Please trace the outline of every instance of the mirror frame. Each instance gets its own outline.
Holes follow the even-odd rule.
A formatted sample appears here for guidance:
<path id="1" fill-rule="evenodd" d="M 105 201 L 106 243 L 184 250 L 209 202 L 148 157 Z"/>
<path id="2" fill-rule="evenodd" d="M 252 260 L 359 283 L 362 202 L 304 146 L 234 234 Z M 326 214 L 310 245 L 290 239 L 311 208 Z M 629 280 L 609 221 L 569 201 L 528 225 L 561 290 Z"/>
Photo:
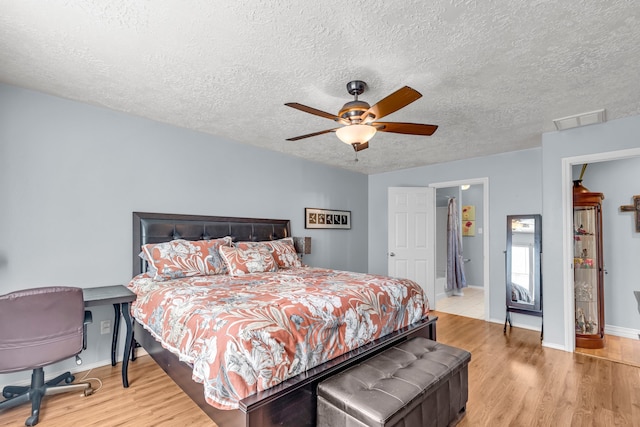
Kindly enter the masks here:
<path id="1" fill-rule="evenodd" d="M 505 268 L 506 298 L 506 303 L 507 311 L 533 315 L 542 316 L 542 223 L 540 214 L 532 214 L 528 215 L 507 215 L 507 242 L 505 254 L 506 262 Z M 534 304 L 520 303 L 512 300 L 511 295 L 511 281 L 512 243 L 513 239 L 512 226 L 512 221 L 520 219 L 534 219 L 534 239 L 533 270 L 535 272 L 534 287 Z"/>

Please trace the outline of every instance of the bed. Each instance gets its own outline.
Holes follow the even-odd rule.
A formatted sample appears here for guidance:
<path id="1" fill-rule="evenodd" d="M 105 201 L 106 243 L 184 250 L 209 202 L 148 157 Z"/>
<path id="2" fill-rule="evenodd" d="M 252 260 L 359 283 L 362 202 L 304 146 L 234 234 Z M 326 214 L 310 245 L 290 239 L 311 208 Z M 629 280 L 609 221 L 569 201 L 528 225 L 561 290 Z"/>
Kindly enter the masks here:
<path id="1" fill-rule="evenodd" d="M 133 212 L 133 279 L 129 286 L 137 293 L 138 299 L 132 308 L 136 339 L 173 380 L 221 427 L 288 425 L 316 425 L 316 387 L 319 382 L 393 345 L 414 336 L 436 339 L 435 317 L 428 317 L 428 302 L 424 301 L 424 308 L 417 304 L 426 297 L 410 281 L 399 280 L 407 290 L 397 291 L 399 285 L 390 278 L 324 269 L 291 267 L 275 272 L 267 270 L 244 275 L 222 274 L 151 280 L 156 271 L 147 272 L 152 263 L 139 257 L 141 247 L 154 247 L 178 239 L 195 243 L 230 237 L 236 242 L 278 242 L 291 236 L 289 220 L 218 217 Z M 338 324 L 311 333 L 308 317 L 320 317 L 339 306 L 354 309 L 340 315 L 340 325 L 349 324 L 350 315 L 365 311 L 356 294 L 381 295 L 390 288 L 389 296 L 380 297 L 381 306 L 367 311 L 393 317 L 393 322 L 355 321 L 357 333 L 337 335 Z M 244 316 L 250 311 L 270 314 L 266 328 L 249 336 Z M 317 290 L 321 301 L 331 301 L 329 309 L 298 315 Z M 265 358 L 254 358 L 255 350 L 270 346 L 267 355 L 296 353 L 292 360 L 264 363 Z M 315 336 L 315 342 L 274 341 L 275 329 L 286 329 L 289 337 L 299 330 L 298 338 Z M 204 302 L 204 293 L 219 295 L 216 303 Z M 277 328 L 270 326 L 275 315 L 282 318 Z M 220 334 L 222 326 L 235 325 L 236 329 Z M 240 348 L 239 341 L 252 343 L 256 347 Z M 189 324 L 200 325 L 195 331 L 181 327 Z M 238 381 L 254 378 L 246 388 Z M 364 282 L 370 282 L 371 291 L 363 290 Z M 171 322 L 157 320 L 166 313 Z M 159 301 L 174 303 L 166 305 L 152 305 Z M 368 306 L 375 305 L 374 298 L 368 298 Z M 390 322 L 397 326 L 396 330 L 387 329 Z M 252 377 L 249 368 L 254 368 L 256 374 Z M 245 360 L 236 356 L 249 355 Z"/>
<path id="2" fill-rule="evenodd" d="M 530 293 L 528 289 L 522 286 L 515 283 L 511 282 L 511 297 L 512 301 L 520 303 L 532 304 L 533 300 Z"/>

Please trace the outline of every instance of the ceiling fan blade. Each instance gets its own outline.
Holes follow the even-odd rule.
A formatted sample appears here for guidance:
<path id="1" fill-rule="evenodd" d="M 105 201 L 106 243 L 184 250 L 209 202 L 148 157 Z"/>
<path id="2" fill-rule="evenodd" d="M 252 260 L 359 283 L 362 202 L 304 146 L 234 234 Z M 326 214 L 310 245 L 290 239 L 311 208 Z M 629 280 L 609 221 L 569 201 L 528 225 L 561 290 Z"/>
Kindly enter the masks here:
<path id="1" fill-rule="evenodd" d="M 286 139 L 288 141 L 295 141 L 306 138 L 324 134 L 332 132 L 336 132 L 337 128 L 335 129 L 330 129 L 308 134 L 295 137 Z"/>
<path id="2" fill-rule="evenodd" d="M 411 123 L 393 122 L 374 122 L 372 125 L 376 127 L 378 131 L 394 133 L 416 135 L 430 136 L 437 130 L 438 126 L 436 125 Z"/>
<path id="3" fill-rule="evenodd" d="M 369 123 L 374 120 L 377 120 L 406 106 L 418 99 L 422 96 L 419 92 L 407 86 L 405 86 L 393 93 L 372 106 L 360 116 L 365 123 Z"/>
<path id="4" fill-rule="evenodd" d="M 356 153 L 363 150 L 369 147 L 369 143 L 367 142 L 363 143 L 356 143 L 352 144 L 353 147 Z"/>
<path id="5" fill-rule="evenodd" d="M 285 105 L 295 109 L 315 115 L 333 120 L 337 122 L 344 124 L 348 124 L 351 123 L 333 114 L 307 106 L 297 103 L 285 103 Z"/>

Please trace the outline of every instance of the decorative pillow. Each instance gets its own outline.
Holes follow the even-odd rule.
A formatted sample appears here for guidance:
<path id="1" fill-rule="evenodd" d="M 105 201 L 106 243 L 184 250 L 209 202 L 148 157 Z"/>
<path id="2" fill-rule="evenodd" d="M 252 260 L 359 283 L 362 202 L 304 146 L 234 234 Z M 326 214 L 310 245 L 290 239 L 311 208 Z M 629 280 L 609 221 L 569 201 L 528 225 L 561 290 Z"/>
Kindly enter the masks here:
<path id="1" fill-rule="evenodd" d="M 297 253 L 294 245 L 293 238 L 288 237 L 279 240 L 256 242 L 239 242 L 234 245 L 237 247 L 244 250 L 254 245 L 261 244 L 267 246 L 271 250 L 273 258 L 276 260 L 279 268 L 283 268 L 302 267 L 302 263 Z"/>
<path id="2" fill-rule="evenodd" d="M 278 267 L 276 262 L 271 253 L 270 248 L 265 245 L 255 243 L 243 249 L 236 247 L 219 246 L 219 250 L 228 267 L 230 275 L 237 276 L 251 273 L 264 272 L 272 272 L 277 271 Z"/>
<path id="3" fill-rule="evenodd" d="M 180 239 L 158 244 L 147 244 L 142 247 L 143 253 L 150 265 L 150 272 L 155 269 L 154 281 L 162 281 L 185 277 L 208 275 L 224 274 L 228 273 L 227 266 L 220 256 L 219 247 L 232 245 L 232 237 L 225 237 L 219 239 L 195 241 L 189 241 Z"/>
<path id="4" fill-rule="evenodd" d="M 145 252 L 142 250 L 139 254 L 138 256 L 145 261 L 146 261 L 147 270 L 145 273 L 150 275 L 151 278 L 155 277 L 157 271 L 155 267 L 148 259 Z"/>

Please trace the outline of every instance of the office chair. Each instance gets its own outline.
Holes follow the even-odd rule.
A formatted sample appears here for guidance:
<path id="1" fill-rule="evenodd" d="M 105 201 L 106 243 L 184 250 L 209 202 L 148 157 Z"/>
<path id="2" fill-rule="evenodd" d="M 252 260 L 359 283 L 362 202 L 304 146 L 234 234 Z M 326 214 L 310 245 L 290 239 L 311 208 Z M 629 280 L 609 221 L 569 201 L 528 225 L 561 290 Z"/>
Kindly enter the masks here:
<path id="1" fill-rule="evenodd" d="M 82 289 L 70 287 L 45 287 L 17 291 L 0 296 L 0 373 L 9 373 L 32 369 L 31 386 L 6 386 L 2 393 L 5 400 L 0 403 L 0 411 L 31 401 L 32 407 L 31 416 L 26 419 L 25 424 L 29 426 L 37 425 L 39 419 L 41 402 L 44 395 L 48 395 L 81 390 L 88 396 L 92 391 L 89 383 L 71 384 L 75 378 L 69 371 L 45 382 L 43 367 L 62 360 L 76 356 L 82 351 L 86 316 L 85 313 Z"/>

